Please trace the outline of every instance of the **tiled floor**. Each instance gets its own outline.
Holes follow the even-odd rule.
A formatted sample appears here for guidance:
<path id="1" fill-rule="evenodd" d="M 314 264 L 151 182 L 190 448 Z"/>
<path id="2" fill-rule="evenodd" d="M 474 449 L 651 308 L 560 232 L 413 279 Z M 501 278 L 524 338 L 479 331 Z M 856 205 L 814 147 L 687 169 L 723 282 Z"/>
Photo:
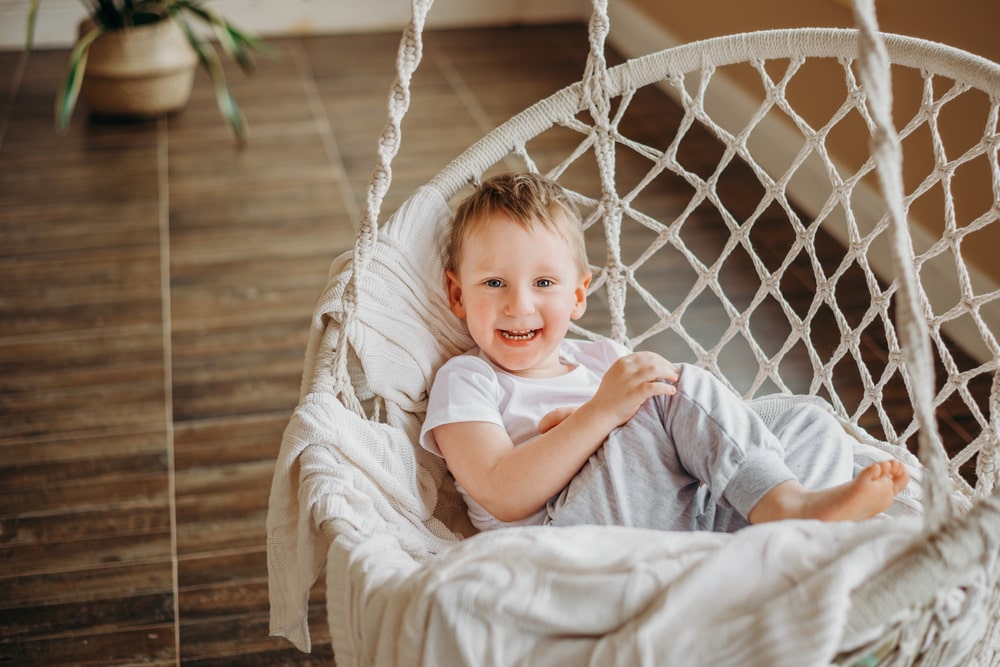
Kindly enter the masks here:
<path id="1" fill-rule="evenodd" d="M 50 111 L 67 52 L 35 52 L 23 67 L 20 52 L 0 53 L 0 532 L 0 664 L 91 664 L 330 664 L 322 584 L 314 590 L 314 650 L 311 657 L 268 635 L 264 523 L 274 456 L 298 393 L 309 318 L 332 258 L 350 246 L 372 167 L 394 68 L 398 34 L 276 40 L 279 58 L 260 61 L 256 77 L 229 76 L 251 126 L 250 145 L 238 151 L 217 112 L 208 78 L 199 73 L 192 101 L 180 116 L 130 125 L 92 122 L 79 110 L 66 137 L 55 134 Z M 467 145 L 514 112 L 579 77 L 587 44 L 583 25 L 545 28 L 443 33 L 428 37 L 428 53 L 414 83 L 414 102 L 385 210 L 391 210 Z M 462 55 L 461 75 L 451 62 Z"/>
<path id="2" fill-rule="evenodd" d="M 20 52 L 0 54 L 0 663 L 32 665 L 81 664 L 237 665 L 330 664 L 322 580 L 312 593 L 314 652 L 309 657 L 268 636 L 264 524 L 274 456 L 298 393 L 309 318 L 332 258 L 350 246 L 372 168 L 395 58 L 397 34 L 274 40 L 281 57 L 262 61 L 256 78 L 230 77 L 251 125 L 250 145 L 238 151 L 218 115 L 209 81 L 200 74 L 190 106 L 178 117 L 131 124 L 91 122 L 79 111 L 66 137 L 55 135 L 50 114 L 66 52 L 35 52 L 23 67 Z M 579 78 L 585 58 L 584 25 L 430 33 L 385 210 L 389 211 L 470 143 L 523 107 Z M 665 132 L 674 108 L 656 93 L 646 116 L 650 132 Z M 766 237 L 777 249 L 789 242 L 777 232 Z M 718 152 L 707 141 L 695 154 Z"/>

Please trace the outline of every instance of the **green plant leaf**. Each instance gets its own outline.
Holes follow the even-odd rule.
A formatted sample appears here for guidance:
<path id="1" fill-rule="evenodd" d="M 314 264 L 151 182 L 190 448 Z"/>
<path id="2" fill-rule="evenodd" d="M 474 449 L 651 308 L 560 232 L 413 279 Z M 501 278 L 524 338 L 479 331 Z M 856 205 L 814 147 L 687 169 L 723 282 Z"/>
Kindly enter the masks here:
<path id="1" fill-rule="evenodd" d="M 230 125 L 240 144 L 245 143 L 247 131 L 246 122 L 242 112 L 232 96 L 226 82 L 224 72 L 215 50 L 209 43 L 197 36 L 184 19 L 178 15 L 174 15 L 174 19 L 178 22 L 199 59 L 208 72 L 213 82 L 218 107 L 220 112 Z"/>
<path id="2" fill-rule="evenodd" d="M 181 27 L 203 66 L 212 79 L 218 106 L 223 117 L 230 125 L 240 143 L 244 143 L 247 131 L 245 118 L 234 99 L 225 78 L 225 73 L 215 48 L 211 43 L 195 34 L 185 19 L 185 15 L 198 19 L 210 27 L 224 52 L 248 75 L 254 71 L 254 52 L 273 57 L 275 52 L 263 41 L 233 26 L 220 15 L 209 9 L 199 0 L 81 0 L 97 27 L 86 34 L 77 42 L 71 55 L 65 83 L 58 93 L 55 112 L 57 128 L 67 130 L 82 85 L 90 44 L 103 33 L 155 21 L 159 17 L 176 21 Z M 40 0 L 30 0 L 26 33 L 26 51 L 30 52 L 33 45 Z"/>
<path id="3" fill-rule="evenodd" d="M 84 76 L 90 45 L 99 37 L 107 31 L 103 26 L 99 25 L 93 28 L 77 42 L 70 56 L 66 80 L 57 97 L 55 111 L 57 128 L 64 133 L 67 129 L 78 97 Z"/>
<path id="4" fill-rule="evenodd" d="M 248 51 L 240 46 L 234 38 L 227 25 L 223 22 L 217 21 L 213 21 L 211 24 L 220 44 L 227 55 L 239 65 L 244 72 L 251 72 L 255 69 L 252 57 Z"/>
<path id="5" fill-rule="evenodd" d="M 194 0 L 179 0 L 173 4 L 177 8 L 183 8 L 209 25 L 216 35 L 225 53 L 247 73 L 251 73 L 255 67 L 251 51 L 255 51 L 271 57 L 274 53 L 264 42 L 238 29 L 221 17 Z"/>
<path id="6" fill-rule="evenodd" d="M 115 0 L 92 0 L 94 6 L 92 10 L 94 21 L 108 29 L 117 29 L 125 27 L 132 11 L 131 3 L 127 2 L 120 7 L 116 5 Z"/>
<path id="7" fill-rule="evenodd" d="M 27 53 L 30 53 L 33 47 L 38 10 L 40 4 L 40 0 L 32 0 L 27 19 L 25 41 L 25 49 Z"/>
<path id="8" fill-rule="evenodd" d="M 267 43 L 235 27 L 231 24 L 227 22 L 226 29 L 240 49 L 244 51 L 251 50 L 261 54 L 267 57 L 274 57 L 277 53 Z"/>

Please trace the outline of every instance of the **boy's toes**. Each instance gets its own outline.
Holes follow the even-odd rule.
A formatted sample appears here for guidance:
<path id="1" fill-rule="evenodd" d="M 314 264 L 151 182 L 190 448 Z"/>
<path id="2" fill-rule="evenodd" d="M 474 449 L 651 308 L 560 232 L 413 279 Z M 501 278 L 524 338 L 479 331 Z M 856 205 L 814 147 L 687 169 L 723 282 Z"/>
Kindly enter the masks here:
<path id="1" fill-rule="evenodd" d="M 884 461 L 878 461 L 871 464 L 860 472 L 857 477 L 867 481 L 874 481 L 884 477 L 892 476 L 887 465 L 890 462 Z"/>
<path id="2" fill-rule="evenodd" d="M 909 473 L 903 463 L 897 460 L 893 460 L 891 468 L 894 488 L 897 493 L 901 491 L 908 483 L 910 478 Z"/>

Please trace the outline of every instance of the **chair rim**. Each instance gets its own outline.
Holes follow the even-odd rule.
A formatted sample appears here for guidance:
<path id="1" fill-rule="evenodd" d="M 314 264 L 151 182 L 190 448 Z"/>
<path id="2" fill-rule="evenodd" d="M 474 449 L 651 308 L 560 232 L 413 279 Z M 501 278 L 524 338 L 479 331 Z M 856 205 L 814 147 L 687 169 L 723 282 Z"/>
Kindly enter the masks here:
<path id="1" fill-rule="evenodd" d="M 608 70 L 608 93 L 612 97 L 673 77 L 707 69 L 749 62 L 799 58 L 857 58 L 859 30 L 849 28 L 791 28 L 757 31 L 716 37 L 671 47 L 616 65 Z M 581 93 L 582 81 L 577 81 L 526 108 L 475 142 L 427 183 L 449 199 L 520 145 L 540 134 L 559 121 L 573 116 L 586 108 Z M 1000 64 L 956 47 L 921 38 L 890 33 L 883 33 L 890 63 L 933 73 L 983 91 L 995 98 L 1000 96 Z"/>

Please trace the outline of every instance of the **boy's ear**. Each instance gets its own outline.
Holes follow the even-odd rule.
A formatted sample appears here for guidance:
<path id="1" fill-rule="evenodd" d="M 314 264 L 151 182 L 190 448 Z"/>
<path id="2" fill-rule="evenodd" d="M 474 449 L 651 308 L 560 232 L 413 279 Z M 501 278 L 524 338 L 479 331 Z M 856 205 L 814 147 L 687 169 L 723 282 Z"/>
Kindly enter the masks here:
<path id="1" fill-rule="evenodd" d="M 446 284 L 449 300 L 449 305 L 451 310 L 455 316 L 461 319 L 465 319 L 466 312 L 462 300 L 462 292 L 457 275 L 452 270 L 446 270 L 445 274 L 446 278 Z"/>
<path id="2" fill-rule="evenodd" d="M 586 305 L 587 291 L 592 279 L 592 274 L 588 272 L 581 277 L 582 278 L 574 291 L 574 295 L 576 300 L 571 315 L 572 320 L 580 319 L 586 310 Z"/>

